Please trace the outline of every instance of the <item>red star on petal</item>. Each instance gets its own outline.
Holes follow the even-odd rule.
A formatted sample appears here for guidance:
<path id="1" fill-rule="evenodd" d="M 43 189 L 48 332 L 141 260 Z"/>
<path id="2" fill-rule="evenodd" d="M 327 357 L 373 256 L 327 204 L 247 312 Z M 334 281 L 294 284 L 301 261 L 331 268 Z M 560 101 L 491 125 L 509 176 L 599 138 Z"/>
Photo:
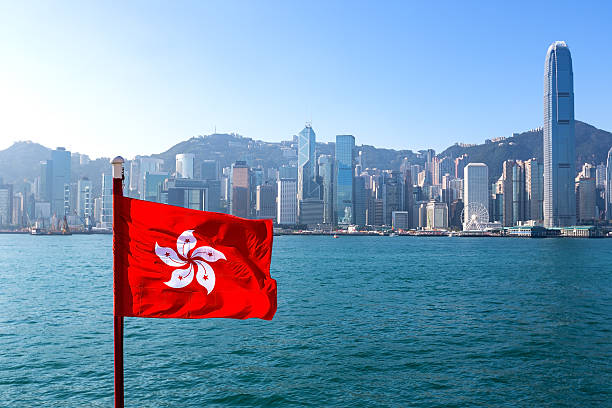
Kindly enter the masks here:
<path id="1" fill-rule="evenodd" d="M 208 276 L 206 275 L 204 275 L 203 278 L 204 280 L 208 280 Z"/>
<path id="2" fill-rule="evenodd" d="M 167 251 L 165 254 L 166 257 L 169 257 L 170 255 L 169 251 L 168 253 Z"/>

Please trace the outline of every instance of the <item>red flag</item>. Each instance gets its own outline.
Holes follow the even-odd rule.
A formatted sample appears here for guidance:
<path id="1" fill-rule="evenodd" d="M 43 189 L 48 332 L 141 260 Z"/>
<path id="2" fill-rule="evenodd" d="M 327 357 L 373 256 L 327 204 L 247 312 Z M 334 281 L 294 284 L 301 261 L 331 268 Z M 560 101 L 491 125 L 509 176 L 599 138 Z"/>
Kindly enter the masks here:
<path id="1" fill-rule="evenodd" d="M 154 317 L 161 318 L 259 318 L 270 320 L 274 316 L 277 306 L 277 291 L 276 282 L 269 274 L 273 236 L 271 220 L 248 220 L 224 214 L 200 211 L 150 202 L 115 196 L 118 201 L 115 206 L 114 257 L 116 266 L 114 316 Z"/>

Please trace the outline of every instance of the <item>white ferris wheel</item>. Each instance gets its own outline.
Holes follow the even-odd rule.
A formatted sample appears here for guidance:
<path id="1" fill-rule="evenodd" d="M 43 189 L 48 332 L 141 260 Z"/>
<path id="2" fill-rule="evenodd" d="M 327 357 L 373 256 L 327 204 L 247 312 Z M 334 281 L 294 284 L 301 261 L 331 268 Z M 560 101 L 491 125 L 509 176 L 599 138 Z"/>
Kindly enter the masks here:
<path id="1" fill-rule="evenodd" d="M 483 204 L 476 202 L 472 202 L 467 205 L 463 210 L 461 216 L 463 220 L 463 229 L 466 231 L 484 231 L 489 223 L 489 215 L 488 210 Z"/>

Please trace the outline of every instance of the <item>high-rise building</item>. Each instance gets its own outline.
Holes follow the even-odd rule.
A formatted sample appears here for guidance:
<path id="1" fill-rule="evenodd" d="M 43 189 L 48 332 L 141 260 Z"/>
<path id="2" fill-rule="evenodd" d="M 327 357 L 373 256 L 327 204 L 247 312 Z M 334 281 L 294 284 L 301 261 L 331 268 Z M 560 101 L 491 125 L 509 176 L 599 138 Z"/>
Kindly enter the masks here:
<path id="1" fill-rule="evenodd" d="M 51 212 L 61 218 L 67 214 L 66 201 L 70 199 L 69 191 L 71 171 L 71 153 L 62 147 L 59 147 L 51 152 L 51 156 L 52 168 L 51 173 L 52 177 L 51 184 Z M 66 191 L 68 191 L 68 195 L 66 197 Z"/>
<path id="2" fill-rule="evenodd" d="M 431 200 L 426 204 L 427 219 L 427 223 L 426 227 L 430 230 L 443 229 L 448 228 L 448 208 L 446 203 Z"/>
<path id="3" fill-rule="evenodd" d="M 369 195 L 371 190 L 366 189 L 365 177 L 354 177 L 353 189 L 354 191 L 353 203 L 354 213 L 354 224 L 361 226 L 366 226 L 366 215 Z"/>
<path id="4" fill-rule="evenodd" d="M 486 209 L 488 212 L 489 204 L 489 191 L 488 168 L 486 164 L 482 163 L 470 163 L 464 167 L 464 192 L 463 196 L 464 200 L 464 223 L 471 217 L 470 208 L 477 206 Z"/>
<path id="5" fill-rule="evenodd" d="M 606 173 L 606 165 L 602 163 L 600 163 L 596 168 L 596 187 L 599 188 L 604 189 L 605 187 Z"/>
<path id="6" fill-rule="evenodd" d="M 144 193 L 144 200 L 162 203 L 161 192 L 163 189 L 165 180 L 169 178 L 170 176 L 168 172 L 146 172 L 144 175 L 143 191 Z"/>
<path id="7" fill-rule="evenodd" d="M 181 178 L 194 179 L 194 166 L 195 154 L 186 153 L 184 154 L 176 154 L 176 177 Z"/>
<path id="8" fill-rule="evenodd" d="M 292 225 L 297 224 L 297 183 L 295 179 L 288 179 L 280 178 L 277 182 L 277 224 Z"/>
<path id="9" fill-rule="evenodd" d="M 403 193 L 402 185 L 399 172 L 395 171 L 385 173 L 384 182 L 382 188 L 383 210 L 383 225 L 392 225 L 392 213 L 395 211 L 399 211 L 402 209 Z"/>
<path id="10" fill-rule="evenodd" d="M 455 158 L 455 178 L 463 178 L 464 172 L 464 168 L 466 165 L 468 161 L 468 156 L 467 154 L 463 154 L 462 156 Z"/>
<path id="11" fill-rule="evenodd" d="M 102 200 L 100 218 L 99 220 L 101 228 L 110 229 L 112 228 L 113 207 L 112 206 L 112 185 L 113 181 L 111 175 L 103 172 L 102 177 Z"/>
<path id="12" fill-rule="evenodd" d="M 334 174 L 334 161 L 331 155 L 321 155 L 318 159 L 319 173 L 322 183 L 322 197 L 324 205 L 323 218 L 323 222 L 327 224 L 333 224 L 334 216 L 333 186 Z"/>
<path id="13" fill-rule="evenodd" d="M 298 171 L 297 188 L 298 186 L 297 196 L 298 200 L 311 199 L 320 199 L 320 195 L 319 186 L 316 182 L 316 163 L 315 159 L 316 137 L 315 133 L 310 124 L 306 124 L 305 128 L 298 134 Z"/>
<path id="14" fill-rule="evenodd" d="M 594 222 L 597 217 L 596 204 L 596 196 L 595 177 L 581 177 L 579 176 L 576 181 L 575 185 L 577 206 L 577 221 L 581 224 L 590 224 Z"/>
<path id="15" fill-rule="evenodd" d="M 93 206 L 94 202 L 92 181 L 86 177 L 82 177 L 77 184 L 77 214 L 87 225 L 91 225 L 89 223 L 93 221 Z"/>
<path id="16" fill-rule="evenodd" d="M 353 135 L 336 135 L 335 153 L 336 173 L 335 180 L 335 195 L 336 219 L 338 224 L 348 225 L 354 223 L 353 192 L 354 157 L 355 139 Z"/>
<path id="17" fill-rule="evenodd" d="M 525 162 L 525 187 L 527 196 L 528 208 L 528 214 L 526 219 L 538 221 L 543 220 L 543 174 L 544 168 L 542 163 L 533 157 Z"/>
<path id="18" fill-rule="evenodd" d="M 13 184 L 5 184 L 0 186 L 0 226 L 7 226 L 12 224 L 13 204 Z"/>
<path id="19" fill-rule="evenodd" d="M 231 214 L 237 216 L 247 218 L 250 214 L 250 176 L 249 168 L 245 161 L 237 161 L 232 165 L 231 174 L 231 193 L 230 202 Z"/>
<path id="20" fill-rule="evenodd" d="M 264 185 L 258 185 L 256 189 L 256 214 L 257 218 L 262 219 L 276 219 L 276 212 L 277 208 L 276 202 L 277 186 L 266 184 Z"/>
<path id="21" fill-rule="evenodd" d="M 147 173 L 158 173 L 162 171 L 163 159 L 136 156 L 136 157 L 130 164 L 129 190 L 129 194 L 131 197 L 138 198 L 145 200 L 144 178 Z"/>
<path id="22" fill-rule="evenodd" d="M 204 160 L 201 164 L 201 179 L 206 180 L 220 180 L 220 166 L 218 160 Z"/>
<path id="23" fill-rule="evenodd" d="M 608 153 L 606 167 L 605 197 L 605 202 L 606 220 L 612 220 L 612 146 Z"/>
<path id="24" fill-rule="evenodd" d="M 574 225 L 576 221 L 576 203 L 574 182 L 575 170 L 575 128 L 572 60 L 570 52 L 565 42 L 557 41 L 550 46 L 546 55 L 544 81 L 544 125 L 543 130 L 544 176 L 544 227 L 557 227 Z"/>

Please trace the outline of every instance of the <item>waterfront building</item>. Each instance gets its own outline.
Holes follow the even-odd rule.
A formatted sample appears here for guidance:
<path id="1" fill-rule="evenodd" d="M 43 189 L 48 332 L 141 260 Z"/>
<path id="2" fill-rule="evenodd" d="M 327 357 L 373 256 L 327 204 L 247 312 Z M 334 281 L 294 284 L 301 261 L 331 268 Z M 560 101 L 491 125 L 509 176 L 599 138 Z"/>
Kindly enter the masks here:
<path id="1" fill-rule="evenodd" d="M 277 182 L 277 223 L 283 225 L 293 225 L 297 223 L 297 183 L 295 179 L 288 179 L 280 178 Z"/>
<path id="2" fill-rule="evenodd" d="M 316 182 L 316 163 L 315 159 L 316 137 L 315 133 L 310 124 L 306 124 L 305 128 L 298 134 L 298 169 L 297 188 L 298 186 L 297 196 L 298 200 L 311 199 L 320 199 L 320 193 L 319 186 Z"/>
<path id="3" fill-rule="evenodd" d="M 353 186 L 354 192 L 353 202 L 354 212 L 354 224 L 361 226 L 366 226 L 366 214 L 367 210 L 368 200 L 371 190 L 366 189 L 366 181 L 364 177 L 359 176 L 354 178 Z"/>
<path id="4" fill-rule="evenodd" d="M 194 166 L 195 154 L 186 153 L 184 154 L 178 154 L 174 157 L 176 157 L 176 178 L 180 178 L 193 179 L 194 177 Z"/>
<path id="5" fill-rule="evenodd" d="M 607 157 L 606 170 L 605 193 L 605 202 L 606 220 L 612 220 L 612 146 L 608 153 Z"/>
<path id="6" fill-rule="evenodd" d="M 449 207 L 449 228 L 456 229 L 461 228 L 463 221 L 461 218 L 461 214 L 463 210 L 463 201 L 460 199 L 452 201 Z"/>
<path id="7" fill-rule="evenodd" d="M 305 199 L 298 202 L 298 212 L 299 224 L 305 225 L 309 227 L 309 228 L 313 228 L 322 224 L 323 224 L 324 210 L 324 204 L 323 200 L 311 199 Z"/>
<path id="8" fill-rule="evenodd" d="M 76 207 L 79 218 L 88 225 L 93 221 L 93 203 L 93 186 L 91 181 L 86 177 L 82 177 L 77 184 L 77 203 Z"/>
<path id="9" fill-rule="evenodd" d="M 464 168 L 464 214 L 464 223 L 469 219 L 471 214 L 469 213 L 471 206 L 481 206 L 488 211 L 489 205 L 489 192 L 488 169 L 487 165 L 483 163 L 469 163 Z"/>
<path id="10" fill-rule="evenodd" d="M 52 151 L 51 152 L 51 195 L 50 200 L 52 213 L 61 218 L 65 215 L 68 215 L 70 194 L 69 194 L 71 171 L 71 153 L 63 147 L 59 147 Z"/>
<path id="11" fill-rule="evenodd" d="M 543 191 L 544 177 L 543 175 L 544 169 L 543 163 L 534 158 L 525 161 L 525 187 L 528 205 L 528 214 L 526 219 L 538 221 L 543 221 L 543 199 L 544 189 Z"/>
<path id="12" fill-rule="evenodd" d="M 232 165 L 231 172 L 231 185 L 230 208 L 231 214 L 237 216 L 245 218 L 249 217 L 250 213 L 250 176 L 249 167 L 245 161 L 237 161 Z"/>
<path id="13" fill-rule="evenodd" d="M 401 210 L 403 187 L 400 181 L 400 174 L 396 171 L 392 171 L 390 172 L 385 172 L 384 175 L 382 190 L 383 206 L 383 221 L 384 225 L 392 225 L 392 212 Z"/>
<path id="14" fill-rule="evenodd" d="M 107 229 L 111 229 L 112 227 L 113 208 L 112 205 L 112 179 L 111 175 L 106 173 L 102 173 L 102 198 L 101 211 L 99 220 L 101 228 Z"/>
<path id="15" fill-rule="evenodd" d="M 257 218 L 262 219 L 276 219 L 276 201 L 277 187 L 274 185 L 267 184 L 263 185 L 258 185 L 256 189 L 256 214 Z"/>
<path id="16" fill-rule="evenodd" d="M 48 160 L 40 162 L 40 168 L 39 183 L 37 191 L 37 199 L 40 201 L 44 201 L 51 202 L 53 191 L 52 193 L 52 189 L 53 173 L 52 172 L 53 168 L 51 160 Z"/>
<path id="17" fill-rule="evenodd" d="M 0 226 L 6 227 L 12 224 L 13 202 L 13 184 L 0 184 Z"/>
<path id="18" fill-rule="evenodd" d="M 560 227 L 574 225 L 576 221 L 576 202 L 574 185 L 575 167 L 575 131 L 574 108 L 573 75 L 571 54 L 565 42 L 557 41 L 550 46 L 546 55 L 544 81 L 544 116 L 543 139 L 544 167 L 544 196 L 543 201 L 544 227 Z"/>
<path id="19" fill-rule="evenodd" d="M 589 177 L 579 176 L 576 181 L 575 187 L 576 191 L 576 205 L 579 224 L 592 224 L 598 217 L 598 212 L 596 209 L 596 194 L 595 177 Z"/>
<path id="20" fill-rule="evenodd" d="M 336 135 L 335 154 L 335 195 L 336 219 L 338 224 L 347 225 L 354 223 L 353 192 L 353 185 L 354 169 L 353 164 L 354 160 L 355 138 L 351 135 Z"/>
<path id="21" fill-rule="evenodd" d="M 392 211 L 392 228 L 395 230 L 401 230 L 399 229 L 405 230 L 410 229 L 411 219 L 411 214 L 407 211 Z"/>
<path id="22" fill-rule="evenodd" d="M 448 208 L 446 203 L 441 202 L 437 202 L 432 200 L 426 204 L 427 220 L 426 226 L 428 230 L 443 229 L 448 228 Z"/>
<path id="23" fill-rule="evenodd" d="M 322 197 L 324 205 L 323 212 L 323 222 L 326 224 L 333 224 L 334 216 L 334 196 L 333 192 L 334 170 L 334 158 L 330 155 L 321 155 L 318 159 L 319 176 L 322 183 Z"/>
<path id="24" fill-rule="evenodd" d="M 383 200 L 379 198 L 373 198 L 369 200 L 366 215 L 366 225 L 379 226 L 383 225 Z"/>

